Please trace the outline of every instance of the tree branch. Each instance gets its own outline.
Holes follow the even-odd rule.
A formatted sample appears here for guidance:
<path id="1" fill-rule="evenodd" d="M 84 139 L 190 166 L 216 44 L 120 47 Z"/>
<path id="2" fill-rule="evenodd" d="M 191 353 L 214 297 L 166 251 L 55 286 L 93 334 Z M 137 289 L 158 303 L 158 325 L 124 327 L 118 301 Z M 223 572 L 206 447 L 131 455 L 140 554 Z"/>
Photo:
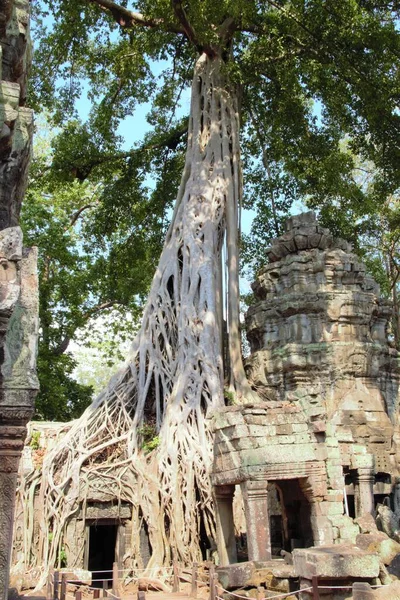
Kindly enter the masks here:
<path id="1" fill-rule="evenodd" d="M 184 32 L 187 38 L 196 48 L 200 53 L 205 52 L 210 58 L 214 58 L 217 54 L 214 48 L 208 45 L 205 45 L 200 42 L 192 26 L 189 21 L 185 11 L 182 5 L 181 0 L 172 0 L 172 7 L 174 11 L 175 15 L 182 26 Z"/>
<path id="2" fill-rule="evenodd" d="M 83 316 L 83 320 L 87 321 L 90 318 L 97 313 L 114 306 L 118 303 L 114 301 L 109 301 L 97 305 L 88 310 Z M 54 356 L 59 356 L 66 352 L 67 349 L 71 340 L 70 335 L 66 335 L 64 338 L 52 352 Z"/>
<path id="3" fill-rule="evenodd" d="M 164 19 L 155 19 L 147 18 L 140 13 L 128 9 L 110 0 L 87 0 L 87 1 L 97 5 L 103 10 L 109 12 L 120 26 L 126 28 L 130 28 L 136 26 L 151 28 L 155 28 L 160 27 L 170 32 L 175 33 L 185 34 L 184 30 L 170 23 L 167 24 Z"/>
<path id="4" fill-rule="evenodd" d="M 80 217 L 83 211 L 90 208 L 92 208 L 95 206 L 92 204 L 87 204 L 76 211 L 71 218 L 70 224 L 69 227 L 73 227 L 73 226 L 77 221 Z"/>
<path id="5" fill-rule="evenodd" d="M 144 145 L 139 148 L 136 148 L 127 152 L 115 154 L 106 154 L 97 158 L 94 158 L 93 161 L 84 163 L 81 161 L 79 165 L 70 165 L 69 167 L 72 171 L 72 173 L 76 179 L 83 181 L 87 179 L 93 169 L 98 166 L 107 162 L 122 160 L 132 157 L 140 153 L 147 152 L 165 147 L 171 150 L 175 150 L 182 138 L 187 133 L 188 125 L 187 123 L 179 129 L 174 130 L 160 142 L 154 144 Z"/>
<path id="6" fill-rule="evenodd" d="M 232 17 L 227 17 L 221 25 L 219 29 L 219 35 L 220 37 L 225 43 L 231 38 L 237 27 L 236 20 Z"/>

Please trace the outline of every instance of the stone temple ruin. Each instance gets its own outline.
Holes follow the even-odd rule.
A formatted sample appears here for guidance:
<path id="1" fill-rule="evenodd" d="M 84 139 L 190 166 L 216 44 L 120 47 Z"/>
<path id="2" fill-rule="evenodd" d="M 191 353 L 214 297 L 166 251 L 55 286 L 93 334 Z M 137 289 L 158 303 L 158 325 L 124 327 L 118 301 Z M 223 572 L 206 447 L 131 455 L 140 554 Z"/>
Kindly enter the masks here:
<path id="1" fill-rule="evenodd" d="M 385 502 L 397 511 L 399 501 L 396 483 L 398 475 L 398 395 L 400 368 L 398 352 L 391 347 L 388 338 L 388 326 L 392 308 L 389 302 L 380 297 L 378 286 L 346 242 L 337 239 L 317 224 L 313 212 L 289 218 L 285 234 L 273 241 L 268 253 L 269 263 L 260 273 L 253 287 L 256 301 L 247 313 L 246 326 L 251 352 L 246 365 L 249 379 L 265 401 L 258 405 L 228 406 L 215 417 L 215 438 L 212 480 L 214 488 L 219 535 L 218 548 L 222 565 L 237 563 L 233 502 L 235 491 L 239 485 L 242 492 L 247 533 L 247 558 L 251 561 L 269 561 L 272 557 L 295 549 L 355 543 L 361 528 L 353 519 L 366 514 L 375 515 L 376 504 Z M 294 570 L 300 575 L 311 555 L 298 550 L 294 554 Z M 372 570 L 364 566 L 363 578 L 377 576 L 375 563 Z M 342 572 L 334 576 L 348 578 L 349 557 Z M 330 571 L 325 551 L 320 569 Z M 352 553 L 352 572 L 356 575 L 355 558 L 359 551 L 355 549 Z M 315 550 L 313 560 L 320 560 Z"/>
<path id="2" fill-rule="evenodd" d="M 317 223 L 312 212 L 289 218 L 284 234 L 273 242 L 268 252 L 269 264 L 262 270 L 253 286 L 256 301 L 247 313 L 246 324 L 251 353 L 246 362 L 248 378 L 264 402 L 227 406 L 212 417 L 215 431 L 214 459 L 211 477 L 214 492 L 218 539 L 219 576 L 224 588 L 266 584 L 268 573 L 274 575 L 278 590 L 289 591 L 293 580 L 307 588 L 313 575 L 344 585 L 358 579 L 378 583 L 396 572 L 390 563 L 400 552 L 400 544 L 393 543 L 390 558 L 382 561 L 376 553 L 377 543 L 389 537 L 377 530 L 374 520 L 377 508 L 382 519 L 388 512 L 396 530 L 400 516 L 399 471 L 398 463 L 399 411 L 398 405 L 400 370 L 399 353 L 391 346 L 388 333 L 392 307 L 388 301 L 380 297 L 379 287 L 346 241 L 336 239 Z M 119 561 L 128 550 L 133 528 L 138 527 L 142 556 L 150 551 L 145 530 L 132 522 L 131 509 L 116 498 L 97 496 L 94 488 L 89 497 L 85 521 L 80 513 L 69 522 L 65 535 L 66 564 L 91 569 L 96 561 L 91 547 L 100 546 L 101 534 L 108 535 L 107 547 L 112 549 L 108 562 Z M 239 553 L 235 505 L 237 499 L 243 503 L 245 525 Z M 43 425 L 35 426 L 46 437 L 54 435 Z M 25 469 L 33 450 L 27 446 L 24 461 Z M 17 522 L 17 537 L 23 526 Z M 15 561 L 20 551 L 17 539 Z M 345 592 L 334 597 L 348 598 Z"/>

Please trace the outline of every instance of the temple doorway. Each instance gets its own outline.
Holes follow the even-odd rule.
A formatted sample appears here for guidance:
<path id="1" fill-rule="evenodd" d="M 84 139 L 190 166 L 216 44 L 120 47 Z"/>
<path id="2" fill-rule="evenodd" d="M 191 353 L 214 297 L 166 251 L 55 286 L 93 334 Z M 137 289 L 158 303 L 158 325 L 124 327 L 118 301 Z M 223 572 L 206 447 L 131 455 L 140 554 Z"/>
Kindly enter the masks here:
<path id="1" fill-rule="evenodd" d="M 99 520 L 88 524 L 87 549 L 87 560 L 88 570 L 93 573 L 92 584 L 95 587 L 103 587 L 103 580 L 107 581 L 107 588 L 112 587 L 112 574 L 113 564 L 116 559 L 116 546 L 119 523 L 113 520 Z"/>
<path id="2" fill-rule="evenodd" d="M 290 552 L 295 548 L 304 548 L 313 546 L 313 538 L 311 522 L 311 509 L 310 504 L 302 488 L 307 480 L 296 479 L 275 480 L 268 483 L 268 507 L 271 547 L 272 556 L 281 557 L 282 551 Z"/>

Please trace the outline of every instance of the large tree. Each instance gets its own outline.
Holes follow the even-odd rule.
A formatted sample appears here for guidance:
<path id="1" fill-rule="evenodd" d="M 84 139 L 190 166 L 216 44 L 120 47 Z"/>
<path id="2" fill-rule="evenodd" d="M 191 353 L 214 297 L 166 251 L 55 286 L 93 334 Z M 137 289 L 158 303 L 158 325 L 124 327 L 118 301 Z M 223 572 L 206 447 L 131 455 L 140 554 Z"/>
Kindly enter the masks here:
<path id="1" fill-rule="evenodd" d="M 107 0 L 44 1 L 54 17 L 53 31 L 43 37 L 37 55 L 39 73 L 51 64 L 50 77 L 38 77 L 34 92 L 52 109 L 60 124 L 72 101 L 80 95 L 78 80 L 83 76 L 94 104 L 88 123 L 66 137 L 69 160 L 59 164 L 60 173 L 82 179 L 120 159 L 117 131 L 119 120 L 133 112 L 136 103 L 152 98 L 153 137 L 124 157 L 125 165 L 139 165 L 148 148 L 164 146 L 175 153 L 179 147 L 172 133 L 180 130 L 174 108 L 193 71 L 186 152 L 171 221 L 145 306 L 141 326 L 124 368 L 119 372 L 44 462 L 41 489 L 44 513 L 40 560 L 54 565 L 66 522 L 85 499 L 86 490 L 94 480 L 133 505 L 134 518 L 146 520 L 153 552 L 149 567 L 171 561 L 172 556 L 186 562 L 200 558 L 199 529 L 214 537 L 214 520 L 209 477 L 212 438 L 207 417 L 224 405 L 224 381 L 235 403 L 257 398 L 243 370 L 240 344 L 238 267 L 240 206 L 243 198 L 240 124 L 244 133 L 244 162 L 254 190 L 260 189 L 271 202 L 268 217 L 278 232 L 281 196 L 330 197 L 333 204 L 344 195 L 360 200 L 360 187 L 351 175 L 356 154 L 367 160 L 383 159 L 385 169 L 397 174 L 399 37 L 396 27 L 399 9 L 396 2 L 360 0 L 280 0 L 170 1 L 140 1 L 133 8 Z M 102 195 L 107 219 L 118 219 L 121 210 L 129 211 L 129 194 Z M 153 197 L 160 207 L 164 193 L 167 207 L 174 171 L 161 159 L 160 183 Z M 160 59 L 168 61 L 159 86 L 152 72 L 153 61 Z M 131 193 L 139 189 L 136 169 L 129 181 Z M 141 564 L 140 548 L 132 548 L 133 564 Z M 50 542 L 45 525 L 50 521 L 53 534 Z M 344 139 L 353 152 L 343 152 Z M 80 135 L 87 145 L 73 143 Z M 118 179 L 112 176 L 109 185 L 118 186 Z"/>

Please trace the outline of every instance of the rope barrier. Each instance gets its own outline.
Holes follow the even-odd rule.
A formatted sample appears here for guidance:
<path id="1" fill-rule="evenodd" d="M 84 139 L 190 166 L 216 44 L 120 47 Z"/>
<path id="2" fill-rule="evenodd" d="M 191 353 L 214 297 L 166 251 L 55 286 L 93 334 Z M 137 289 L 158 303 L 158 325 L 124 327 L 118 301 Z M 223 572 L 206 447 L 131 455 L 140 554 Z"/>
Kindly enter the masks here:
<path id="1" fill-rule="evenodd" d="M 304 592 L 311 591 L 312 591 L 313 588 L 311 587 L 307 587 L 309 588 L 304 588 L 300 590 L 298 590 L 291 592 L 288 593 L 275 595 L 268 598 L 262 599 L 264 600 L 268 600 L 282 598 L 286 598 L 292 595 L 296 595 Z"/>
<path id="2" fill-rule="evenodd" d="M 292 595 L 296 595 L 303 592 L 311 591 L 313 590 L 313 587 L 303 588 L 299 590 L 294 591 L 267 597 L 260 600 L 269 600 L 277 598 L 286 598 Z M 243 596 L 227 590 L 223 588 L 219 588 L 221 591 L 238 598 L 249 600 L 250 596 Z M 215 600 L 223 600 L 225 599 L 217 595 Z M 324 589 L 330 589 L 329 587 Z M 321 589 L 323 588 L 318 588 Z"/>
<path id="3" fill-rule="evenodd" d="M 332 590 L 335 589 L 341 589 L 343 590 L 348 589 L 352 590 L 353 588 L 353 586 L 346 586 L 343 585 L 339 586 L 318 586 L 318 589 Z M 379 588 L 386 587 L 385 585 L 370 585 L 371 588 Z"/>
<path id="4" fill-rule="evenodd" d="M 140 573 L 150 573 L 158 572 L 160 577 L 174 571 L 174 566 L 169 567 L 154 567 L 150 569 L 143 568 L 139 569 L 134 568 L 118 570 L 118 575 L 127 574 L 131 577 L 131 581 L 141 580 Z M 190 567 L 180 567 L 180 576 L 187 574 L 190 578 L 187 583 L 197 584 L 206 586 L 210 585 L 207 572 L 198 573 L 199 577 L 204 576 L 208 580 L 198 579 L 192 579 L 191 574 Z M 308 587 L 299 590 L 272 595 L 259 600 L 279 600 L 305 592 L 313 591 L 314 587 Z M 79 587 L 83 586 L 85 590 L 95 591 L 99 591 L 100 588 L 85 584 L 77 580 L 66 580 L 65 584 L 70 584 Z M 353 590 L 353 585 L 344 585 L 330 586 L 318 585 L 318 590 Z M 227 594 L 232 597 L 241 600 L 249 600 L 250 597 L 239 594 L 229 591 L 218 585 L 216 591 Z M 91 583 L 108 581 L 112 581 L 112 576 L 100 579 L 91 579 Z M 99 573 L 108 573 L 112 574 L 113 570 L 104 570 L 102 571 L 90 571 L 91 575 Z M 107 589 L 107 595 L 113 599 L 120 600 L 120 598 Z M 53 571 L 50 575 L 50 582 L 54 584 L 55 579 Z M 379 585 L 375 584 L 370 586 L 372 588 L 378 588 L 387 587 L 384 585 Z M 223 600 L 225 599 L 217 593 L 215 600 Z M 70 600 L 70 594 L 66 594 L 66 600 Z"/>
<path id="5" fill-rule="evenodd" d="M 229 594 L 230 595 L 235 597 L 244 599 L 249 600 L 249 596 L 245 596 L 237 594 L 233 592 L 226 590 L 223 588 L 218 588 L 222 591 Z M 222 598 L 219 600 L 223 600 Z M 217 597 L 218 599 L 218 596 Z"/>
<path id="6" fill-rule="evenodd" d="M 299 590 L 293 591 L 266 597 L 267 598 L 263 598 L 260 600 L 268 600 L 288 598 L 289 596 L 293 596 L 304 592 L 311 591 L 314 589 L 311 587 L 307 587 L 309 588 L 304 588 Z M 224 589 L 222 590 L 230 595 L 241 598 L 246 598 L 246 600 L 250 600 L 250 596 L 242 596 L 233 593 Z M 215 600 L 226 600 L 222 597 L 217 595 Z"/>

